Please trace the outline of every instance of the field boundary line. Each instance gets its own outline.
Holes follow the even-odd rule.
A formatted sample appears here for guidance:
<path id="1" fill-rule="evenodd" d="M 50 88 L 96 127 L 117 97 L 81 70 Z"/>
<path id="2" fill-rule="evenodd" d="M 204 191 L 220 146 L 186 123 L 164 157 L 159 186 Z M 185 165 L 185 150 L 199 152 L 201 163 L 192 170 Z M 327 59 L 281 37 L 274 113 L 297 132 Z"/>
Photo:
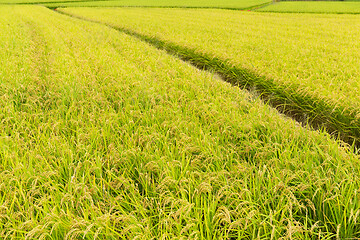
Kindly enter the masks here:
<path id="1" fill-rule="evenodd" d="M 309 127 L 316 130 L 323 129 L 331 135 L 356 148 L 360 148 L 360 127 L 360 114 L 356 110 L 334 105 L 323 99 L 308 94 L 293 86 L 276 83 L 274 79 L 267 78 L 259 75 L 250 70 L 234 66 L 230 61 L 208 55 L 204 53 L 200 53 L 194 49 L 184 47 L 174 43 L 150 36 L 139 33 L 130 29 L 118 27 L 107 23 L 70 14 L 60 11 L 55 11 L 61 14 L 74 18 L 103 25 L 137 38 L 155 47 L 190 63 L 201 70 L 208 70 L 221 76 L 223 80 L 241 88 L 246 89 L 260 97 L 263 101 L 283 114 L 299 122 L 305 127 Z"/>

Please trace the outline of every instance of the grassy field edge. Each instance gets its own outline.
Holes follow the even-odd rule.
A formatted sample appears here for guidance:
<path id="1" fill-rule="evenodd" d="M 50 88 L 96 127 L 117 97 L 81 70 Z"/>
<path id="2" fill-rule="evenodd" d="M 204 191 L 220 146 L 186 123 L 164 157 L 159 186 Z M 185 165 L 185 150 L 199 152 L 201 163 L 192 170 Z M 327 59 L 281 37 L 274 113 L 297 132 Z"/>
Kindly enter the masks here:
<path id="1" fill-rule="evenodd" d="M 360 146 L 360 130 L 354 126 L 360 126 L 360 119 L 357 111 L 339 106 L 335 107 L 330 103 L 325 100 L 310 95 L 305 92 L 299 92 L 296 86 L 288 86 L 276 84 L 274 80 L 258 75 L 247 69 L 236 67 L 230 61 L 200 53 L 193 49 L 187 48 L 171 42 L 162 40 L 155 37 L 145 35 L 126 28 L 122 28 L 98 21 L 67 13 L 60 9 L 56 12 L 72 17 L 105 25 L 112 28 L 138 38 L 160 49 L 165 50 L 169 53 L 173 54 L 186 61 L 190 62 L 199 68 L 213 71 L 220 75 L 227 81 L 233 84 L 246 89 L 257 92 L 263 100 L 267 102 L 282 113 L 298 121 L 315 129 L 320 129 L 325 128 L 327 132 L 336 137 L 351 145 Z"/>

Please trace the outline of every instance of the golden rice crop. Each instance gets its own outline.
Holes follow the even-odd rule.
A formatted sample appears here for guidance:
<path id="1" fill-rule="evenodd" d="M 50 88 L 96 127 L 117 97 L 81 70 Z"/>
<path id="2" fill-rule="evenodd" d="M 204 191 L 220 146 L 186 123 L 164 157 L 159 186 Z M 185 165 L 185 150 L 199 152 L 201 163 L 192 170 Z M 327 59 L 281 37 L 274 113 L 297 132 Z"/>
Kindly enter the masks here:
<path id="1" fill-rule="evenodd" d="M 268 0 L 214 0 L 210 1 L 206 0 L 146 0 L 110 0 L 108 1 L 83 1 L 75 2 L 51 3 L 47 3 L 44 5 L 51 7 L 57 7 L 61 6 L 63 7 L 67 6 L 78 7 L 126 7 L 140 7 L 138 6 L 147 7 L 169 7 L 192 8 L 215 8 L 238 9 L 245 9 L 257 6 L 266 4 L 271 2 Z"/>
<path id="2" fill-rule="evenodd" d="M 338 1 L 302 1 L 298 2 L 280 2 L 275 4 L 271 4 L 263 8 L 259 8 L 257 11 L 266 12 L 275 12 L 296 13 L 347 13 L 356 14 L 360 13 L 360 2 L 356 2 L 348 1 L 350 2 Z"/>
<path id="3" fill-rule="evenodd" d="M 66 2 L 66 0 L 0 0 L 0 4 L 36 4 L 53 3 Z M 71 2 L 75 2 L 78 1 L 80 2 L 84 0 L 71 0 Z"/>
<path id="4" fill-rule="evenodd" d="M 73 19 L 40 7 L 0 7 L 0 163 L 0 238 L 5 239 L 258 239 L 329 239 L 359 236 L 359 160 L 357 156 L 322 132 L 309 130 L 283 116 L 248 93 L 221 81 L 209 73 L 201 71 L 134 38 L 104 26 Z"/>
<path id="5" fill-rule="evenodd" d="M 178 53 L 199 62 L 220 72 L 231 77 L 238 75 L 245 80 L 241 84 L 260 90 L 260 94 L 267 95 L 272 101 L 288 107 L 290 112 L 303 116 L 315 125 L 328 128 L 330 132 L 336 132 L 349 139 L 359 141 L 360 137 L 360 98 L 358 94 L 360 87 L 360 41 L 360 32 L 355 30 L 360 28 L 360 16 L 354 15 L 342 15 L 276 14 L 220 10 L 188 9 L 159 9 L 125 8 L 110 9 L 102 8 L 65 8 L 60 11 L 76 16 L 100 22 L 144 38 L 150 38 L 178 48 Z"/>

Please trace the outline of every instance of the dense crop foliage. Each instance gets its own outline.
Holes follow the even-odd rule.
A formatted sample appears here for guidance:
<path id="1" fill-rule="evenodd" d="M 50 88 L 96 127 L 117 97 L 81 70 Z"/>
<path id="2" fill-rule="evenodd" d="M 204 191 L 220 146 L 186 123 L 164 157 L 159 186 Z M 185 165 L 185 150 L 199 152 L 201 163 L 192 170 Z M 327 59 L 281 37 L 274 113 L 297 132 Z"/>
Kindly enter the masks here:
<path id="1" fill-rule="evenodd" d="M 51 3 L 68 2 L 74 2 L 78 1 L 80 2 L 84 0 L 0 0 L 0 4 L 29 4 L 46 3 Z M 94 1 L 92 0 L 86 0 L 89 1 Z M 110 1 L 112 0 L 107 0 Z"/>
<path id="2" fill-rule="evenodd" d="M 360 89 L 360 40 L 360 32 L 353 29 L 360 29 L 360 16 L 352 15 L 293 15 L 254 13 L 220 10 L 166 9 L 149 9 L 133 8 L 123 9 L 79 8 L 65 8 L 61 11 L 84 18 L 105 23 L 119 29 L 129 31 L 147 38 L 152 38 L 179 46 L 186 56 L 195 60 L 205 61 L 207 65 L 225 74 L 231 75 L 242 71 L 245 79 L 242 84 L 251 86 L 268 95 L 281 105 L 286 104 L 291 110 L 295 111 L 309 120 L 350 137 L 359 140 L 360 136 L 360 97 L 358 93 Z"/>
<path id="3" fill-rule="evenodd" d="M 293 2 L 281 2 L 274 4 L 269 5 L 263 8 L 258 9 L 257 11 L 270 12 L 278 12 L 299 13 L 360 13 L 360 2 L 338 2 L 332 1 L 334 2 L 328 1 L 301 1 L 297 2 Z"/>
<path id="4" fill-rule="evenodd" d="M 271 2 L 268 0 L 207 0 L 113 0 L 111 1 L 94 1 L 74 2 L 55 4 L 47 4 L 47 6 L 55 7 L 56 6 L 81 6 L 92 7 L 96 6 L 109 7 L 132 6 L 155 7 L 174 7 L 207 8 L 220 8 L 241 9 L 248 8 L 260 5 Z"/>
<path id="5" fill-rule="evenodd" d="M 145 239 L 176 238 L 205 239 L 238 238 L 249 239 L 280 238 L 303 239 L 359 236 L 359 158 L 324 134 L 308 130 L 285 118 L 244 91 L 223 82 L 131 37 L 106 27 L 73 19 L 40 7 L 0 7 L 0 141 L 0 236 L 4 239 L 95 239 Z"/>

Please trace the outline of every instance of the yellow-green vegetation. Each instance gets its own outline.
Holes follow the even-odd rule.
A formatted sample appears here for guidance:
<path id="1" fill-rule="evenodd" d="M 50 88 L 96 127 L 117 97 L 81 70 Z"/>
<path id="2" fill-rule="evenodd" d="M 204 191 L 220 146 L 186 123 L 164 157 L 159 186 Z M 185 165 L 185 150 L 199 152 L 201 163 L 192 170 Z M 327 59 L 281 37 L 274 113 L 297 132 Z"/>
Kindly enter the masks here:
<path id="1" fill-rule="evenodd" d="M 0 238 L 5 239 L 264 239 L 329 239 L 359 236 L 359 157 L 324 133 L 308 130 L 281 115 L 249 94 L 189 65 L 130 36 L 99 24 L 89 23 L 62 15 L 43 7 L 0 7 L 0 10 L 0 163 Z"/>
<path id="2" fill-rule="evenodd" d="M 297 2 L 295 1 L 293 2 L 281 2 L 274 4 L 269 5 L 263 8 L 258 9 L 257 11 L 267 12 L 271 12 L 304 13 L 360 13 L 360 2 L 346 2 L 340 1 L 342 2 L 330 1 L 301 1 Z"/>
<path id="3" fill-rule="evenodd" d="M 354 31 L 360 28 L 360 16 L 354 15 L 341 15 L 277 14 L 201 9 L 157 9 L 123 8 L 112 9 L 96 8 L 65 8 L 60 11 L 74 16 L 104 23 L 118 29 L 131 33 L 167 49 L 174 49 L 180 55 L 193 61 L 198 62 L 234 79 L 238 78 L 241 84 L 258 90 L 279 105 L 286 106 L 292 114 L 300 118 L 304 118 L 316 125 L 327 127 L 330 132 L 338 132 L 345 138 L 360 140 L 360 97 L 358 93 L 360 89 L 360 31 Z"/>
<path id="4" fill-rule="evenodd" d="M 174 7 L 197 8 L 218 8 L 241 9 L 250 8 L 256 6 L 263 5 L 272 1 L 266 0 L 112 0 L 110 1 L 92 1 L 72 2 L 68 2 L 52 4 L 46 4 L 47 6 L 52 7 L 66 6 L 97 7 L 101 6 L 102 7 L 138 6 L 149 7 Z"/>
<path id="5" fill-rule="evenodd" d="M 0 4 L 30 4 L 47 3 L 52 3 L 67 2 L 71 2 L 84 1 L 82 0 L 0 0 Z M 93 1 L 91 0 L 86 0 L 89 1 Z M 112 0 L 107 0 L 110 1 Z"/>

